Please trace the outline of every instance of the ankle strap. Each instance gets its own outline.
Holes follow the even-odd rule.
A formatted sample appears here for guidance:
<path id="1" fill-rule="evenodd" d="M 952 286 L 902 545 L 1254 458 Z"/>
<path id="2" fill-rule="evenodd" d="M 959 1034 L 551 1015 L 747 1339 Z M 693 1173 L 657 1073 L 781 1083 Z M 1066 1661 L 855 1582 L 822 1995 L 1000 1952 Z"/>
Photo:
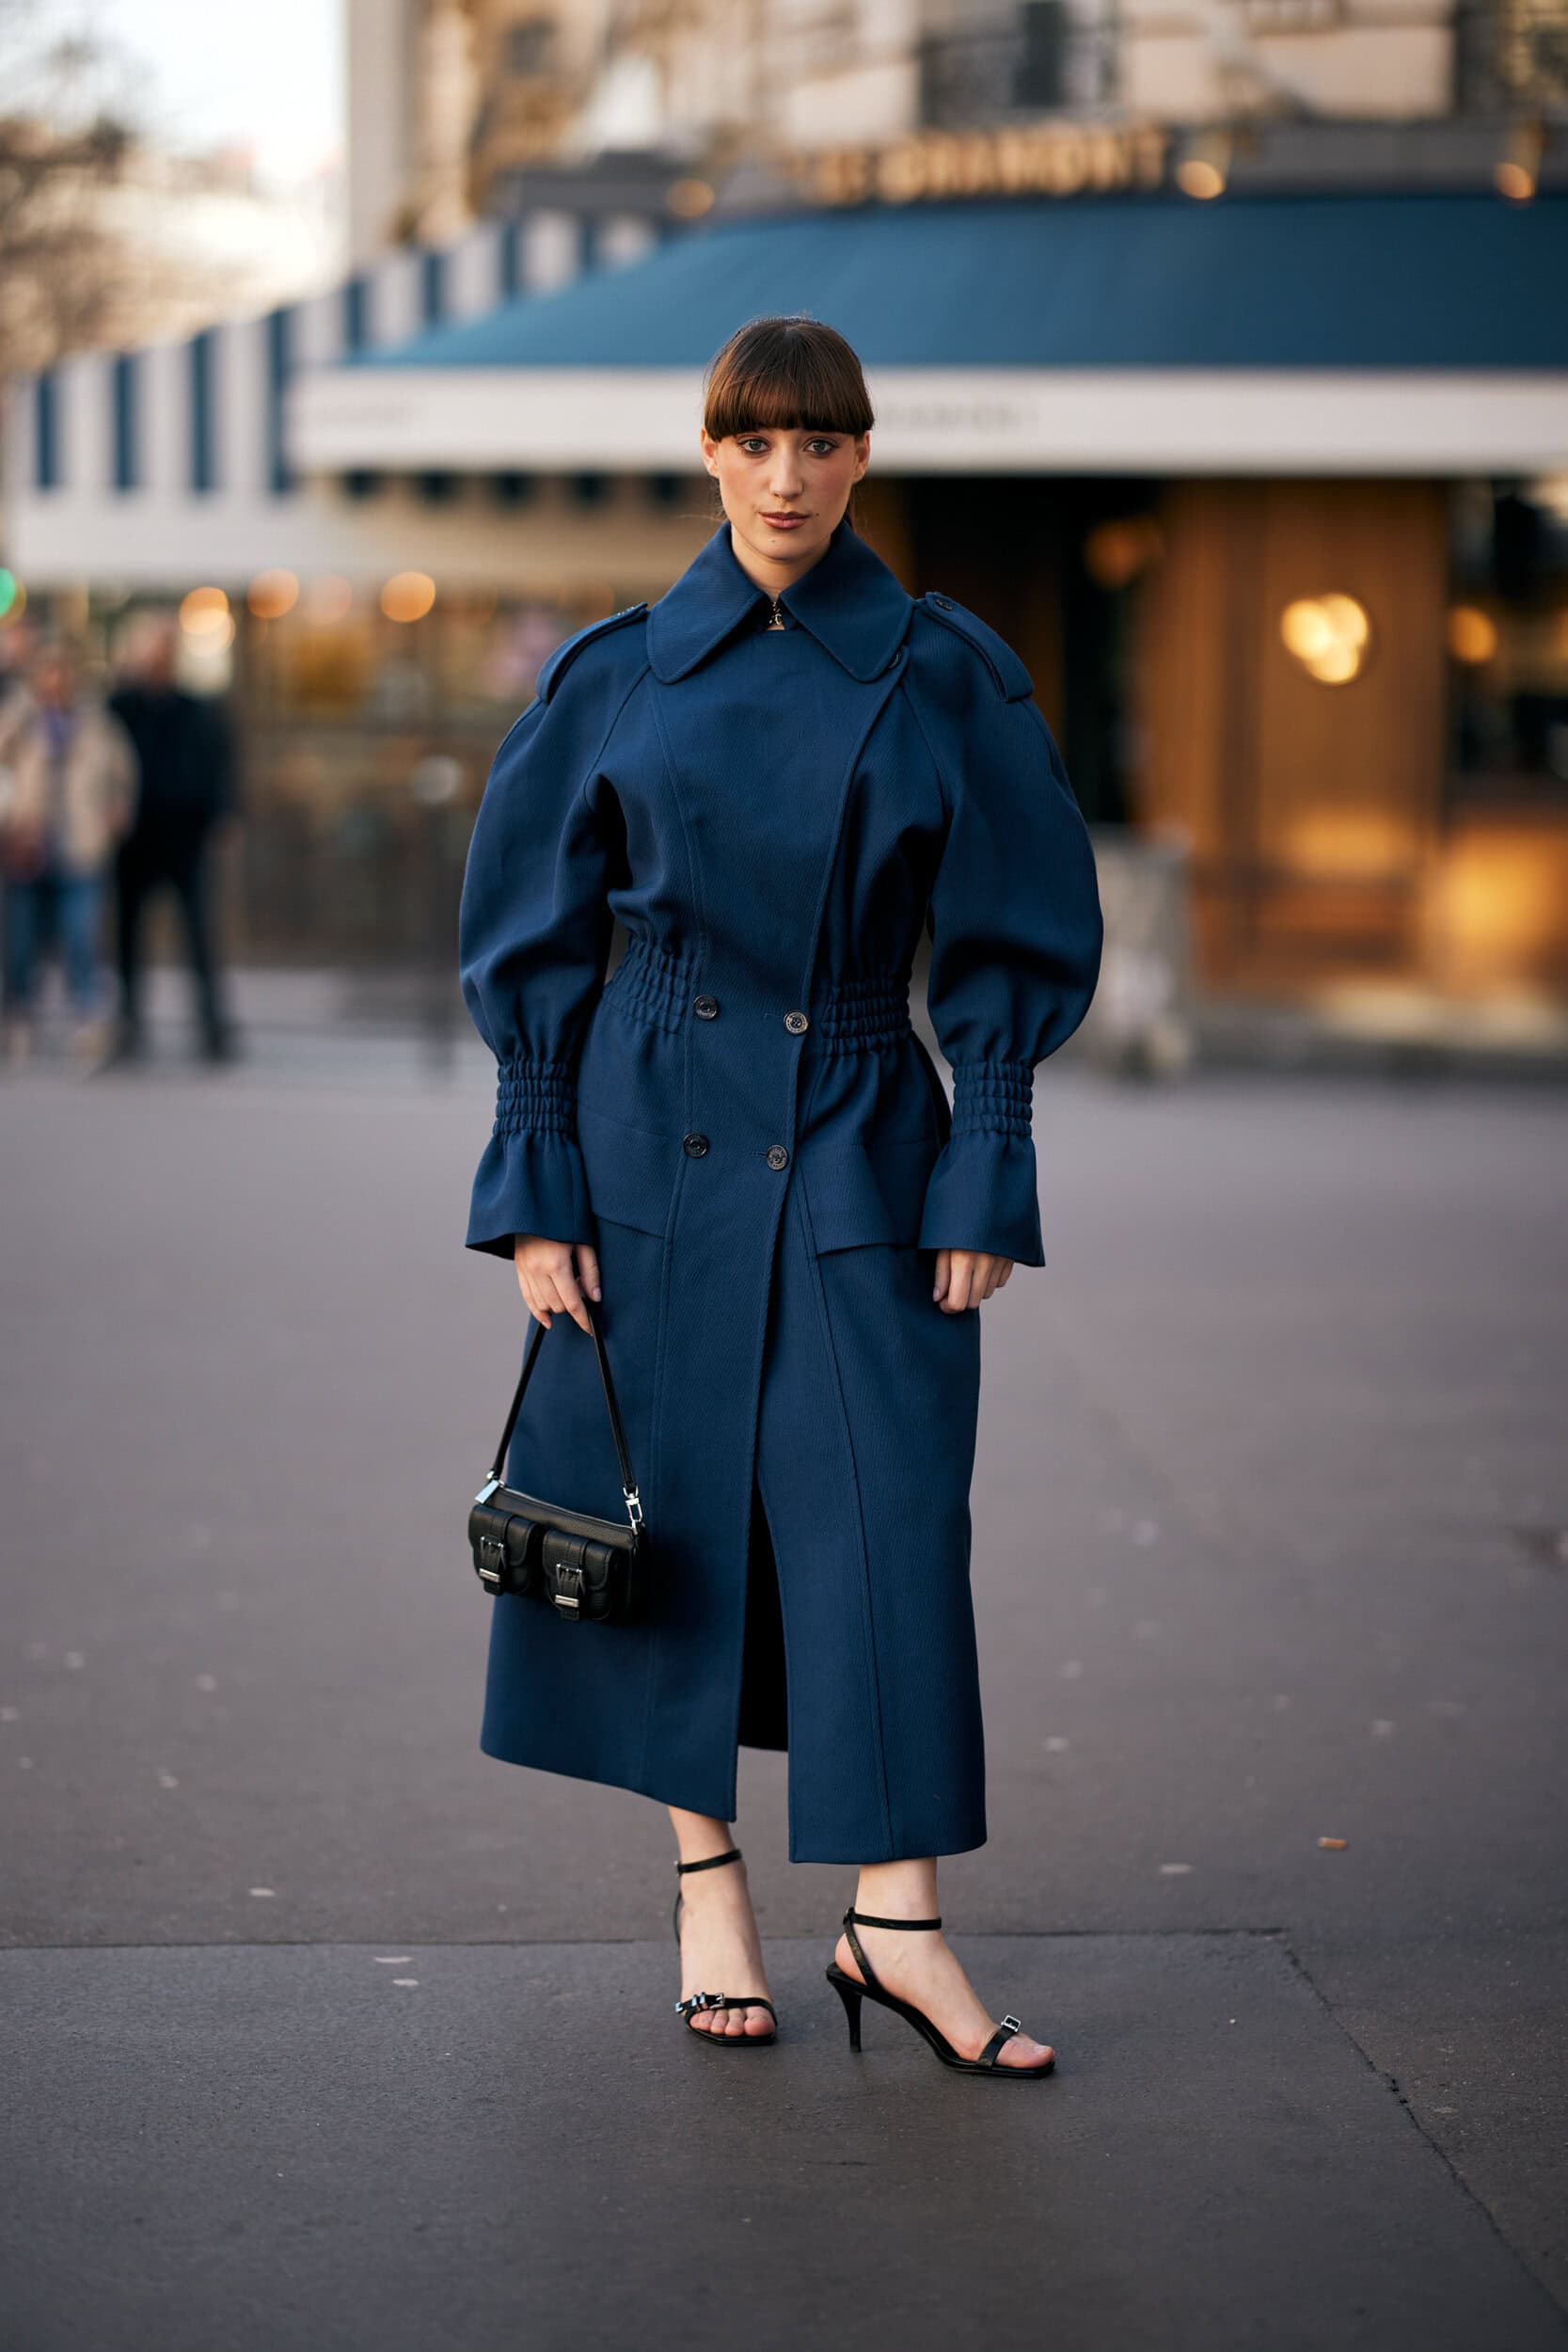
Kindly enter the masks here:
<path id="1" fill-rule="evenodd" d="M 856 1933 L 856 1923 L 895 1930 L 918 1930 L 934 1931 L 941 1927 L 941 1919 L 892 1920 L 860 1913 L 852 1906 L 845 1913 L 843 1922 L 847 1945 L 866 1987 L 880 1990 L 879 1980 Z"/>
<path id="2" fill-rule="evenodd" d="M 674 1865 L 677 1875 L 707 1869 L 742 1858 L 740 1850 L 733 1847 L 715 1856 L 689 1862 L 676 1861 Z"/>
<path id="3" fill-rule="evenodd" d="M 941 1916 L 927 1919 L 889 1919 L 863 1914 L 852 1907 L 845 1915 L 844 1923 L 847 1927 L 853 1923 L 889 1930 L 939 1931 L 942 1924 Z"/>

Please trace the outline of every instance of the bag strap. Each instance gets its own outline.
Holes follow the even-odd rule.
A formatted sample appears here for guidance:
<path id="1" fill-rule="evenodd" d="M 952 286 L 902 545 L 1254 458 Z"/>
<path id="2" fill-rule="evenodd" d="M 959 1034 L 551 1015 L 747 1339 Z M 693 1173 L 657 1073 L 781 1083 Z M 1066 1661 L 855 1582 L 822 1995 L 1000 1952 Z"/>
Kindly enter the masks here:
<path id="1" fill-rule="evenodd" d="M 616 1452 L 628 1518 L 635 1531 L 643 1524 L 643 1514 L 594 1300 L 583 1294 L 583 1302 L 588 1315 Z M 537 1318 L 487 1481 L 497 1486 L 504 1484 L 504 1466 L 522 1401 L 547 1327 Z"/>

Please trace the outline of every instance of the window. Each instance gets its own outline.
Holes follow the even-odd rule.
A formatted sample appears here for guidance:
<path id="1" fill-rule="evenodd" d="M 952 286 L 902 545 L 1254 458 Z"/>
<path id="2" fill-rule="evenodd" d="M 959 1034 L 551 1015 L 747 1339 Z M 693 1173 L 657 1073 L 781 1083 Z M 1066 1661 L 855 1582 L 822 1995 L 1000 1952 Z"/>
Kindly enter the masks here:
<path id="1" fill-rule="evenodd" d="M 1449 604 L 1448 615 L 1449 691 L 1448 796 L 1450 804 L 1568 805 L 1568 474 L 1532 480 L 1456 485 L 1451 509 Z"/>
<path id="2" fill-rule="evenodd" d="M 549 17 L 536 17 L 513 24 L 505 29 L 505 69 L 511 75 L 521 78 L 537 77 L 550 72 L 554 69 L 557 25 Z"/>

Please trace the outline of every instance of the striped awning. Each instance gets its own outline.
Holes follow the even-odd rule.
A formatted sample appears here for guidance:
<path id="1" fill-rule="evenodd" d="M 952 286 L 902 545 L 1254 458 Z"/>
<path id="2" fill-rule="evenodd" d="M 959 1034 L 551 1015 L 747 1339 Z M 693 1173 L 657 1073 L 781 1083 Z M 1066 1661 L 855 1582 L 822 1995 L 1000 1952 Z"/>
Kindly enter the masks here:
<path id="1" fill-rule="evenodd" d="M 693 465 L 703 367 L 737 323 L 765 310 L 804 310 L 841 328 L 865 360 L 878 415 L 878 463 L 896 470 L 1415 471 L 1558 468 L 1568 456 L 1568 195 L 1514 205 L 1488 194 L 1238 196 L 1205 204 L 1176 197 L 988 200 L 807 211 L 723 223 L 675 237 L 626 268 L 594 271 L 555 294 L 526 295 L 301 379 L 293 390 L 291 450 L 303 468 L 458 466 L 664 468 Z"/>

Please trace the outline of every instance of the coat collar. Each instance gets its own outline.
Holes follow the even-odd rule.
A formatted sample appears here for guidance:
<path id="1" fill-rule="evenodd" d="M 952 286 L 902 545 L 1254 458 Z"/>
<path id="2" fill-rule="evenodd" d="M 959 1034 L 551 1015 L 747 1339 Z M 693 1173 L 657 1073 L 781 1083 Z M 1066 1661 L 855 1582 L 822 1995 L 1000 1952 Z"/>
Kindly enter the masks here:
<path id="1" fill-rule="evenodd" d="M 794 620 L 805 627 L 853 678 L 868 682 L 889 667 L 908 628 L 914 603 L 895 577 L 845 516 L 839 522 L 825 552 L 803 575 L 781 592 L 781 602 Z M 648 611 L 648 649 L 651 667 L 663 683 L 673 683 L 692 670 L 750 614 L 766 607 L 768 598 L 736 560 L 727 516 L 685 571 Z"/>

